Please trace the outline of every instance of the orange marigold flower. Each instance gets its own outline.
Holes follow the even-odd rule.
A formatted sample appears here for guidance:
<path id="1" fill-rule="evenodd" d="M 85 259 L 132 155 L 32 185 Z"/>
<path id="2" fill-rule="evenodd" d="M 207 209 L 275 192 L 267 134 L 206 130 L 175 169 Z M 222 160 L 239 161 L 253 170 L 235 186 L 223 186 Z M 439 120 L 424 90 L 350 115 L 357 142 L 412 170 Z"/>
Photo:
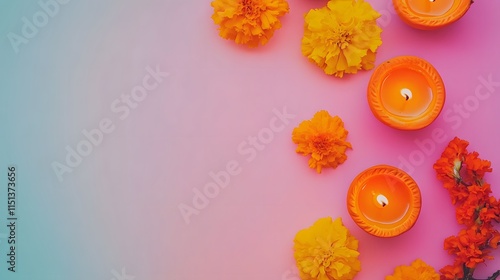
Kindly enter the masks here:
<path id="1" fill-rule="evenodd" d="M 343 121 L 337 116 L 332 117 L 327 111 L 323 110 L 316 113 L 312 119 L 301 122 L 292 132 L 292 141 L 298 145 L 296 152 L 303 155 L 311 155 L 309 162 L 309 167 L 314 168 L 320 174 L 323 167 L 330 167 L 335 168 L 347 160 L 346 150 L 353 147 L 346 140 L 348 132 L 344 127 Z"/>
<path id="2" fill-rule="evenodd" d="M 403 265 L 396 267 L 395 271 L 394 271 L 393 275 L 386 276 L 385 280 L 418 280 L 422 279 L 429 280 L 439 280 L 440 278 L 439 274 L 435 270 L 433 267 L 427 264 L 420 259 L 416 259 L 418 260 L 413 261 L 410 266 Z"/>
<path id="3" fill-rule="evenodd" d="M 288 3 L 284 0 L 214 0 L 211 5 L 214 9 L 214 14 L 211 16 L 215 23 L 219 25 L 219 35 L 223 38 L 233 40 L 239 44 L 244 44 L 250 47 L 256 47 L 260 44 L 264 46 L 273 35 L 275 30 L 279 29 L 281 25 L 279 18 L 289 12 L 289 8 Z"/>
<path id="4" fill-rule="evenodd" d="M 341 217 L 333 221 L 331 217 L 318 219 L 311 227 L 302 230 L 297 233 L 294 240 L 294 255 L 299 272 L 301 280 L 314 280 L 318 279 L 327 280 L 351 280 L 361 269 L 361 265 L 359 260 L 358 241 L 342 223 Z"/>
<path id="5" fill-rule="evenodd" d="M 323 69 L 326 74 L 333 75 L 337 77 L 343 77 L 344 73 L 356 73 L 361 69 L 367 70 L 374 67 L 375 55 L 377 49 L 382 43 L 380 35 L 382 30 L 376 23 L 376 19 L 381 15 L 372 8 L 370 4 L 361 0 L 330 0 L 325 8 L 310 10 L 305 17 L 304 36 L 302 40 L 302 53 L 311 61 Z"/>

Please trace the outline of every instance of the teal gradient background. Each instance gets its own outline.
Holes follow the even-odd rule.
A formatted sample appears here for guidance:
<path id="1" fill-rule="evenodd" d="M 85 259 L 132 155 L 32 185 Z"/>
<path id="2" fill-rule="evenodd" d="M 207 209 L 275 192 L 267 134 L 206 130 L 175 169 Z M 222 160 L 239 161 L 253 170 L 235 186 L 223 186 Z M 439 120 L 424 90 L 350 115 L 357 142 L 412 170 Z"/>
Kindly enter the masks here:
<path id="1" fill-rule="evenodd" d="M 59 11 L 16 53 L 7 37 L 10 32 L 21 34 L 24 17 L 30 19 L 41 9 L 37 1 L 0 1 L 0 280 L 119 279 L 123 272 L 137 280 L 254 279 L 297 280 L 292 248 L 296 232 L 324 216 L 342 217 L 344 223 L 360 241 L 362 271 L 356 279 L 382 279 L 397 266 L 420 258 L 438 269 L 453 261 L 442 248 L 444 238 L 459 231 L 448 195 L 436 178 L 432 166 L 449 140 L 456 136 L 470 140 L 470 148 L 492 162 L 494 172 L 487 177 L 496 196 L 500 197 L 500 156 L 498 152 L 500 87 L 493 86 L 487 99 L 481 100 L 463 115 L 454 110 L 470 101 L 482 78 L 500 82 L 500 38 L 498 34 L 500 1 L 476 1 L 464 18 L 445 29 L 433 31 L 414 30 L 399 20 L 388 0 L 368 1 L 383 15 L 378 22 L 384 29 L 376 64 L 399 55 L 417 55 L 431 62 L 441 74 L 447 88 L 447 99 L 442 114 L 431 126 L 419 131 L 398 131 L 385 126 L 374 118 L 366 101 L 366 86 L 373 70 L 340 79 L 328 76 L 302 56 L 300 49 L 304 15 L 309 9 L 323 7 L 327 1 L 290 0 L 290 14 L 282 18 L 282 26 L 266 46 L 251 50 L 220 38 L 211 18 L 213 12 L 209 1 L 155 0 L 127 1 L 71 0 L 59 6 Z M 403 165 L 421 187 L 423 207 L 418 221 L 412 230 L 397 238 L 381 239 L 370 236 L 357 227 L 346 212 L 345 197 L 352 179 L 363 170 L 375 164 Z M 317 174 L 307 166 L 307 159 L 296 154 L 291 138 L 293 128 L 322 108 L 344 120 L 353 148 L 347 161 L 337 169 Z M 17 273 L 7 272 L 6 255 L 6 167 L 13 164 L 18 168 L 17 211 Z M 74 149 L 85 138 L 81 131 L 97 129 L 102 119 L 110 119 L 114 127 L 81 163 L 59 181 L 52 167 L 53 162 L 65 163 L 67 145 Z M 229 162 L 236 162 L 241 171 L 202 209 L 185 220 L 178 208 L 182 205 L 192 205 L 194 194 L 213 180 L 210 174 L 224 170 Z M 111 105 L 143 83 L 148 66 L 166 73 L 159 84 L 122 120 Z M 261 149 L 251 148 L 248 138 L 260 134 L 283 109 L 292 115 Z M 478 269 L 477 277 L 484 277 L 500 268 L 500 254 L 495 252 L 496 259 Z M 432 141 L 432 149 L 422 150 L 421 143 L 428 143 L 436 129 L 444 133 L 446 141 Z M 242 151 L 241 147 L 255 151 L 253 156 Z"/>

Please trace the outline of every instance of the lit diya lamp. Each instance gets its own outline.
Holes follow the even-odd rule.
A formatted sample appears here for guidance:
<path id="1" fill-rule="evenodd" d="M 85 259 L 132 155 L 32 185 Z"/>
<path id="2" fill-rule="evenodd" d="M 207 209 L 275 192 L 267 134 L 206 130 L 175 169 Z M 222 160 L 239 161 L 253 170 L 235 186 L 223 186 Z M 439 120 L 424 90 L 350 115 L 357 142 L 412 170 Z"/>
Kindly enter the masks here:
<path id="1" fill-rule="evenodd" d="M 367 95 L 369 106 L 375 117 L 385 124 L 397 129 L 410 130 L 415 130 L 423 128 L 431 124 L 439 115 L 443 107 L 445 100 L 445 91 L 444 84 L 437 70 L 428 62 L 420 58 L 412 56 L 400 56 L 391 59 L 379 65 L 374 71 L 371 77 L 367 91 Z"/>
<path id="2" fill-rule="evenodd" d="M 378 165 L 367 169 L 358 175 L 352 182 L 347 195 L 347 205 L 349 214 L 359 227 L 372 235 L 380 237 L 392 237 L 397 236 L 411 229 L 417 220 L 421 209 L 421 196 L 420 191 L 415 181 L 406 173 L 398 168 L 386 165 Z"/>
<path id="3" fill-rule="evenodd" d="M 402 20 L 412 27 L 425 30 L 437 29 L 448 25 L 460 19 L 468 10 L 473 1 L 470 0 L 392 0 L 396 11 Z"/>

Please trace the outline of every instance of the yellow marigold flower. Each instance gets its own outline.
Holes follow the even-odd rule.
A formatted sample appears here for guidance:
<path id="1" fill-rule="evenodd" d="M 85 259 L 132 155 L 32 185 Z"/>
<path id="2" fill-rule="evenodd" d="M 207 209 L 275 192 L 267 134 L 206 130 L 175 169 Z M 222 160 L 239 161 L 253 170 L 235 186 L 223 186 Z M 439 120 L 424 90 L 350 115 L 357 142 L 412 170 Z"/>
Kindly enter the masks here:
<path id="1" fill-rule="evenodd" d="M 434 268 L 424 262 L 420 259 L 417 259 L 409 266 L 404 265 L 396 267 L 394 274 L 386 277 L 385 280 L 440 280 L 440 275 L 436 272 Z"/>
<path id="2" fill-rule="evenodd" d="M 320 279 L 323 280 L 351 280 L 361 269 L 361 265 L 358 259 L 359 254 L 358 250 L 358 240 L 350 234 L 348 230 L 342 223 L 341 217 L 332 222 L 332 217 L 328 217 L 317 220 L 311 227 L 302 230 L 297 233 L 294 240 L 294 255 L 301 279 L 306 280 Z"/>
<path id="3" fill-rule="evenodd" d="M 305 19 L 304 36 L 302 40 L 302 53 L 313 62 L 323 69 L 326 74 L 333 75 L 337 77 L 343 77 L 344 73 L 356 73 L 360 69 L 368 70 L 374 68 L 375 54 L 377 49 L 382 43 L 380 35 L 382 30 L 376 23 L 376 19 L 381 15 L 372 8 L 370 4 L 361 0 L 330 0 L 326 7 L 311 10 L 306 14 Z"/>
<path id="4" fill-rule="evenodd" d="M 345 140 L 348 132 L 344 127 L 343 121 L 337 116 L 332 117 L 327 111 L 323 110 L 316 113 L 312 119 L 304 121 L 292 131 L 292 141 L 298 145 L 296 152 L 303 155 L 311 155 L 308 166 L 315 169 L 320 174 L 323 167 L 330 167 L 335 168 L 347 159 L 346 152 L 347 148 L 352 148 L 351 144 Z"/>
<path id="5" fill-rule="evenodd" d="M 215 23 L 219 25 L 219 35 L 223 38 L 233 40 L 239 44 L 244 44 L 253 47 L 266 44 L 273 35 L 275 30 L 279 29 L 281 25 L 279 18 L 289 12 L 289 8 L 288 3 L 284 0 L 216 0 L 211 3 L 215 13 L 211 16 Z"/>

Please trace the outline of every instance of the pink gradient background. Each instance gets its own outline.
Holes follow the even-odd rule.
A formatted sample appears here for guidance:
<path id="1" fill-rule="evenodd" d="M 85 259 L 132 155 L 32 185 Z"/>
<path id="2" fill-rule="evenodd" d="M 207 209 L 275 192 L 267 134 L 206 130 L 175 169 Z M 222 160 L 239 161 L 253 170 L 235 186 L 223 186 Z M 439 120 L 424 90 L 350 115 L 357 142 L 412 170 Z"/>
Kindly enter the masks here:
<path id="1" fill-rule="evenodd" d="M 447 88 L 447 100 L 441 116 L 429 127 L 418 131 L 394 130 L 377 121 L 369 109 L 366 99 L 367 84 L 373 71 L 366 71 L 340 79 L 325 74 L 302 55 L 300 50 L 304 14 L 310 9 L 325 6 L 326 0 L 290 0 L 290 14 L 282 18 L 282 27 L 266 46 L 250 49 L 220 38 L 211 17 L 210 1 L 160 0 L 135 1 L 71 1 L 16 55 L 4 35 L 0 60 L 5 62 L 3 80 L 0 84 L 6 135 L 2 161 L 19 166 L 21 212 L 19 273 L 2 278 L 8 270 L 1 268 L 1 279 L 113 279 L 112 271 L 124 270 L 138 280 L 256 280 L 297 280 L 292 248 L 295 234 L 324 216 L 339 217 L 358 239 L 362 270 L 355 279 L 382 279 L 398 266 L 420 258 L 438 269 L 453 261 L 442 248 L 444 238 L 458 232 L 453 205 L 431 167 L 449 141 L 456 135 L 470 141 L 470 148 L 492 162 L 494 173 L 487 176 L 495 195 L 500 198 L 499 108 L 500 87 L 493 87 L 488 100 L 482 100 L 464 117 L 453 110 L 472 98 L 482 76 L 500 82 L 500 38 L 498 34 L 500 1 L 477 1 L 461 20 L 442 30 L 422 31 L 410 28 L 398 18 L 388 0 L 368 1 L 384 15 L 378 20 L 384 31 L 375 65 L 398 55 L 417 55 L 431 62 L 441 74 Z M 419 185 L 423 196 L 423 208 L 417 223 L 409 232 L 392 239 L 375 238 L 358 228 L 348 215 L 345 201 L 348 188 L 354 177 L 368 167 L 378 164 L 398 165 L 423 153 L 417 143 L 429 142 L 437 128 L 444 131 L 447 140 L 434 144 L 416 166 L 406 168 Z M 307 166 L 308 158 L 296 154 L 291 138 L 293 128 L 323 109 L 343 119 L 353 146 L 344 165 L 318 174 Z M 51 166 L 52 161 L 64 162 L 67 145 L 73 146 L 85 139 L 80 131 L 94 129 L 102 118 L 111 118 L 116 127 L 90 155 L 59 183 Z M 242 169 L 216 197 L 186 224 L 179 210 L 181 204 L 192 205 L 193 188 L 200 190 L 212 180 L 208 173 L 223 170 L 230 161 L 237 161 Z M 142 81 L 148 65 L 171 75 L 122 121 L 110 109 L 110 104 Z M 294 116 L 252 160 L 237 150 L 240 145 L 266 128 L 275 117 L 273 110 L 285 109 Z M 31 17 L 39 8 L 35 0 L 3 11 L 8 16 L 0 17 L 0 34 L 21 31 L 23 16 Z M 479 268 L 476 276 L 483 278 L 500 268 L 500 253 L 495 252 L 496 259 Z"/>
<path id="2" fill-rule="evenodd" d="M 500 196 L 500 156 L 498 152 L 500 88 L 496 86 L 487 100 L 479 101 L 477 108 L 465 117 L 458 117 L 453 108 L 473 96 L 482 76 L 500 82 L 500 38 L 498 34 L 500 1 L 477 1 L 460 21 L 445 29 L 434 31 L 419 31 L 406 26 L 394 13 L 390 0 L 371 0 L 370 4 L 384 15 L 379 21 L 384 30 L 375 65 L 398 55 L 417 55 L 431 62 L 441 74 L 446 86 L 447 98 L 443 113 L 431 126 L 419 131 L 394 130 L 377 121 L 369 109 L 366 99 L 366 87 L 372 71 L 366 71 L 340 79 L 326 75 L 301 54 L 300 47 L 303 30 L 303 16 L 310 9 L 325 6 L 326 0 L 291 0 L 289 14 L 282 18 L 282 27 L 266 46 L 252 49 L 221 39 L 211 17 L 210 1 L 145 0 L 138 3 L 74 2 L 33 42 L 26 46 L 20 56 L 28 67 L 32 57 L 39 58 L 38 49 L 51 54 L 46 60 L 58 76 L 52 80 L 61 88 L 65 111 L 59 135 L 48 134 L 49 149 L 40 148 L 40 163 L 33 160 L 33 170 L 45 165 L 44 178 L 52 175 L 52 185 L 59 186 L 50 167 L 51 160 L 64 160 L 64 145 L 74 145 L 82 138 L 80 130 L 94 128 L 103 117 L 111 117 L 117 127 L 73 173 L 67 175 L 62 188 L 51 188 L 43 201 L 35 195 L 43 189 L 33 191 L 33 209 L 51 209 L 60 221 L 72 254 L 79 254 L 80 279 L 111 279 L 110 270 L 124 268 L 138 280 L 176 279 L 237 280 L 297 280 L 292 248 L 295 234 L 324 216 L 339 217 L 358 239 L 362 270 L 355 279 L 382 279 L 398 266 L 420 258 L 438 269 L 453 261 L 442 248 L 444 238 L 459 231 L 448 194 L 437 180 L 432 166 L 449 140 L 456 136 L 469 140 L 470 148 L 492 162 L 494 173 L 487 176 L 495 195 Z M 347 190 L 354 177 L 366 168 L 378 164 L 400 165 L 402 158 L 408 160 L 420 149 L 416 142 L 430 139 L 435 129 L 443 129 L 447 140 L 436 144 L 411 172 L 422 192 L 423 208 L 416 225 L 404 235 L 390 239 L 375 238 L 358 228 L 348 215 L 345 202 Z M 291 138 L 293 128 L 322 109 L 343 118 L 353 147 L 345 164 L 319 174 L 307 166 L 307 158 L 296 154 Z M 149 64 L 171 74 L 126 120 L 120 121 L 110 112 L 109 104 L 140 82 Z M 200 190 L 212 180 L 208 173 L 223 170 L 229 161 L 237 161 L 242 171 L 203 209 L 186 224 L 179 210 L 180 204 L 192 205 L 193 188 Z M 296 116 L 251 160 L 237 150 L 240 144 L 269 126 L 274 109 L 282 110 Z M 485 276 L 500 268 L 500 253 L 495 253 L 497 259 L 480 268 L 477 277 Z M 57 35 L 61 28 L 73 34 L 74 39 L 48 37 L 49 29 Z M 60 56 L 60 48 L 68 53 Z"/>
<path id="3" fill-rule="evenodd" d="M 302 56 L 300 46 L 303 30 L 303 16 L 309 9 L 323 6 L 327 1 L 290 1 L 290 13 L 282 19 L 283 26 L 266 46 L 255 49 L 248 49 L 220 38 L 210 18 L 212 11 L 208 2 L 182 6 L 174 28 L 170 25 L 171 41 L 166 64 L 178 71 L 183 86 L 173 93 L 178 104 L 165 113 L 179 120 L 170 132 L 177 136 L 168 139 L 170 145 L 176 146 L 171 155 L 177 162 L 172 167 L 173 177 L 168 178 L 170 193 L 168 217 L 172 231 L 169 253 L 172 257 L 164 274 L 170 279 L 294 279 L 293 239 L 297 231 L 309 226 L 321 216 L 342 217 L 345 224 L 359 240 L 362 268 L 356 279 L 382 279 L 397 266 L 420 258 L 438 269 L 453 261 L 442 248 L 444 238 L 458 232 L 454 211 L 447 193 L 436 179 L 432 166 L 450 139 L 457 135 L 470 141 L 470 149 L 478 151 L 483 158 L 491 160 L 495 172 L 486 178 L 492 183 L 495 196 L 500 196 L 500 181 L 497 174 L 500 161 L 497 144 L 500 139 L 498 127 L 500 94 L 498 87 L 465 118 L 453 112 L 454 105 L 463 103 L 481 83 L 477 77 L 490 75 L 494 81 L 500 81 L 499 56 L 500 38 L 497 34 L 499 2 L 477 1 L 460 21 L 445 29 L 433 31 L 415 30 L 404 24 L 394 12 L 390 2 L 371 0 L 370 4 L 384 15 L 379 21 L 383 28 L 383 44 L 379 49 L 376 65 L 397 55 L 416 55 L 428 60 L 438 69 L 446 85 L 447 99 L 442 114 L 431 126 L 419 131 L 401 131 L 392 129 L 377 121 L 369 110 L 366 100 L 366 87 L 372 71 L 367 71 L 341 79 L 328 76 Z M 356 226 L 347 213 L 345 202 L 347 190 L 353 178 L 364 169 L 377 164 L 399 165 L 402 157 L 408 160 L 412 153 L 419 148 L 415 142 L 430 139 L 434 129 L 443 129 L 447 141 L 439 143 L 411 173 L 420 187 L 423 198 L 422 212 L 414 228 L 403 235 L 392 239 L 381 239 L 369 235 Z M 339 168 L 318 174 L 307 166 L 307 158 L 297 155 L 291 139 L 291 132 L 295 126 L 322 108 L 344 120 L 353 148 L 348 154 L 348 160 Z M 229 186 L 222 190 L 199 215 L 192 215 L 190 225 L 185 225 L 177 207 L 179 203 L 191 204 L 192 188 L 202 189 L 210 180 L 209 172 L 222 170 L 229 160 L 238 160 L 243 172 L 231 178 Z M 280 110 L 286 106 L 288 112 L 296 116 L 283 131 L 275 134 L 273 141 L 249 163 L 237 150 L 238 144 L 268 126 L 274 108 Z M 477 276 L 484 276 L 500 268 L 500 258 L 478 268 Z"/>

